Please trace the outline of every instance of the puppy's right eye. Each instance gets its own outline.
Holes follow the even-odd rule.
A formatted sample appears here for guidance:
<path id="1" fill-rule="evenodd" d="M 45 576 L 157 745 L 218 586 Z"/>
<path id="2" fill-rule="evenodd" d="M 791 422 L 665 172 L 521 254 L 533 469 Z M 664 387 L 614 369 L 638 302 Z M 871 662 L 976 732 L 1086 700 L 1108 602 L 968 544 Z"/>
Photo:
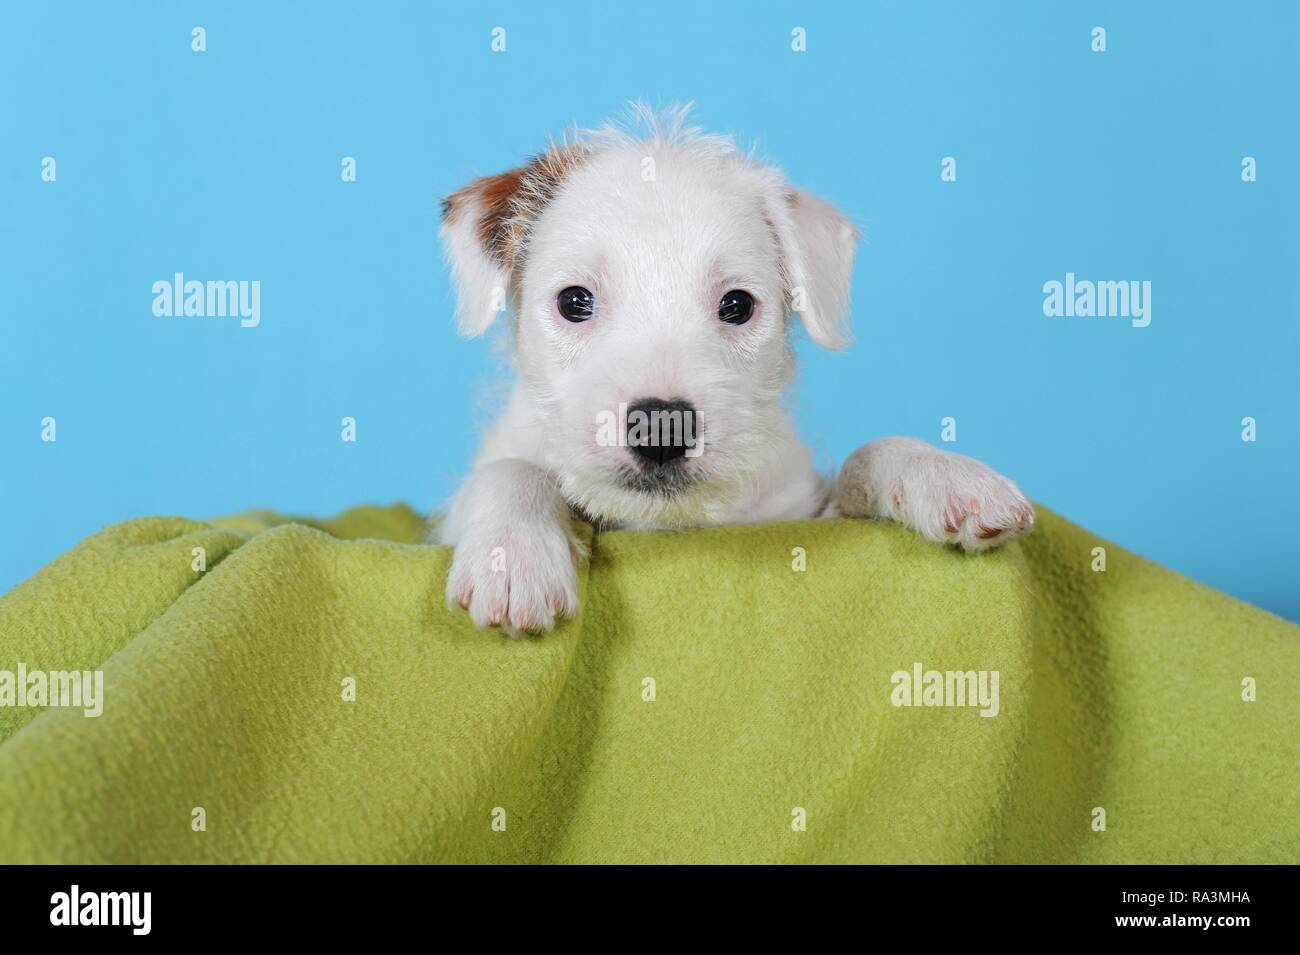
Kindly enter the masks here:
<path id="1" fill-rule="evenodd" d="M 734 325 L 742 325 L 749 321 L 754 311 L 755 302 L 752 296 L 747 292 L 738 289 L 734 289 L 725 293 L 719 302 L 718 315 L 723 322 Z"/>
<path id="2" fill-rule="evenodd" d="M 576 286 L 564 288 L 557 296 L 557 307 L 561 315 L 570 322 L 583 322 L 592 318 L 594 309 L 594 297 L 588 289 Z"/>

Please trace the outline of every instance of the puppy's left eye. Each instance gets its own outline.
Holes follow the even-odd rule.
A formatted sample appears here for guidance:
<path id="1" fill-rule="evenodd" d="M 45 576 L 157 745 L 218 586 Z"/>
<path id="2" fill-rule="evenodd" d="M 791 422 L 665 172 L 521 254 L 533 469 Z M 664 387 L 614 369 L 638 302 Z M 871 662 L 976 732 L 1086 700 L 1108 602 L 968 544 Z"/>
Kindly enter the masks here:
<path id="1" fill-rule="evenodd" d="M 592 318 L 594 310 L 594 296 L 587 288 L 576 286 L 564 288 L 557 296 L 557 307 L 560 313 L 567 321 L 575 323 L 584 322 Z"/>
<path id="2" fill-rule="evenodd" d="M 741 290 L 732 290 L 725 293 L 721 298 L 718 309 L 718 317 L 725 323 L 739 325 L 746 323 L 752 316 L 754 309 L 754 298 L 748 293 Z"/>

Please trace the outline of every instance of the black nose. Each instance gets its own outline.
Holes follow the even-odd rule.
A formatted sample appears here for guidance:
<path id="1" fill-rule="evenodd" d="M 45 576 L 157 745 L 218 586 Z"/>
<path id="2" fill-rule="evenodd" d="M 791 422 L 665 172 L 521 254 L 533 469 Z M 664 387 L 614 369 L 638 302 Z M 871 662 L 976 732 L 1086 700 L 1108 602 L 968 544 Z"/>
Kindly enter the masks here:
<path id="1" fill-rule="evenodd" d="M 700 423 L 693 405 L 683 400 L 643 399 L 631 405 L 627 412 L 626 434 L 628 447 L 639 457 L 645 467 L 663 467 L 699 445 Z"/>

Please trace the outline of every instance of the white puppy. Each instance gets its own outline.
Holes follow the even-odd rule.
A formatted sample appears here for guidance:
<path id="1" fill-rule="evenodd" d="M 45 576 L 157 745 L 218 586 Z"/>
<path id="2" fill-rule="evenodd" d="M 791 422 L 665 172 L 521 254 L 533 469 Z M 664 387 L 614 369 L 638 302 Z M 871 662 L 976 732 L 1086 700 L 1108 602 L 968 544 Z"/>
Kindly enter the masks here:
<path id="1" fill-rule="evenodd" d="M 1034 509 L 1015 484 L 974 460 L 906 438 L 879 439 L 851 455 L 835 481 L 818 473 L 783 407 L 782 396 L 794 372 L 789 320 L 796 315 L 814 342 L 831 349 L 844 346 L 856 229 L 835 207 L 788 184 L 779 171 L 739 152 L 730 140 L 683 128 L 684 109 L 661 117 L 638 110 L 638 133 L 610 127 L 552 147 L 519 169 L 477 180 L 445 200 L 442 234 L 458 286 L 460 331 L 481 336 L 502 311 L 512 310 L 511 359 L 518 378 L 507 408 L 486 436 L 472 472 L 458 491 L 437 534 L 455 549 L 447 586 L 448 604 L 465 608 L 478 626 L 500 626 L 513 633 L 544 630 L 577 610 L 576 563 L 582 555 L 569 523 L 573 513 L 607 527 L 645 529 L 842 516 L 894 519 L 933 540 L 981 551 L 1027 532 Z"/>

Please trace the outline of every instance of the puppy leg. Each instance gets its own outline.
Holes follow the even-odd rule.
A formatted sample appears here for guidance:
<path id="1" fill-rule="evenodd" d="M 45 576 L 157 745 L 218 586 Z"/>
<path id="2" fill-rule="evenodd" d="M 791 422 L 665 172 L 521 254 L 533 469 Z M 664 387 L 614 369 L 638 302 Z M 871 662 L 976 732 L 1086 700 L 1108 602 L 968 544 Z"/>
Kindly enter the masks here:
<path id="1" fill-rule="evenodd" d="M 582 547 L 571 531 L 568 506 L 549 475 L 542 468 L 521 459 L 500 459 L 478 467 L 460 489 L 439 532 L 442 542 L 455 546 L 446 592 L 449 607 L 463 607 L 478 627 L 502 627 L 512 634 L 550 630 L 558 617 L 575 614 L 578 608 L 576 566 Z"/>
<path id="2" fill-rule="evenodd" d="M 967 551 L 984 551 L 1027 533 L 1034 521 L 1033 506 L 1013 482 L 972 458 L 938 449 L 912 438 L 886 438 L 863 446 L 847 459 L 838 477 L 831 499 L 830 515 L 892 519 L 932 540 L 957 544 Z"/>

